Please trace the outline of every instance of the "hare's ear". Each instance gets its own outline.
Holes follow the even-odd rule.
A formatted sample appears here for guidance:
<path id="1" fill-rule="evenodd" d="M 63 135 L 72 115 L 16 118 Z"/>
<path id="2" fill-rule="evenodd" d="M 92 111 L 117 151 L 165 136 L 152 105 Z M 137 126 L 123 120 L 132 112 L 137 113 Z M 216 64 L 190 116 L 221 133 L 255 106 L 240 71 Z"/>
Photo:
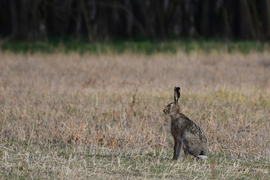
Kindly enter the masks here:
<path id="1" fill-rule="evenodd" d="M 180 87 L 176 87 L 175 85 L 174 90 L 174 102 L 177 103 L 178 103 L 179 97 L 180 99 Z"/>

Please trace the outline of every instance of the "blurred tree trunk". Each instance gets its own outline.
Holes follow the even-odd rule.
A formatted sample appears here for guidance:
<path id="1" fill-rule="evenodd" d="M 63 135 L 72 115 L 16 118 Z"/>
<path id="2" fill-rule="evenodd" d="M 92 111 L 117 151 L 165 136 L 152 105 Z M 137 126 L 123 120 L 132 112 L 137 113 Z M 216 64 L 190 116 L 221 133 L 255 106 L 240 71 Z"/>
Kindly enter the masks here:
<path id="1" fill-rule="evenodd" d="M 209 18 L 209 0 L 203 0 L 202 3 L 202 11 L 201 22 L 202 26 L 201 31 L 202 29 L 202 35 L 205 36 L 209 35 L 208 33 L 209 21 L 208 16 Z"/>
<path id="2" fill-rule="evenodd" d="M 153 22 L 155 18 L 155 14 L 154 16 L 155 11 L 153 11 L 154 6 L 152 6 L 151 1 L 148 1 L 149 5 L 147 5 L 145 1 L 143 0 L 137 0 L 138 5 L 138 9 L 134 9 L 134 11 L 136 11 L 140 10 L 141 12 L 142 13 L 140 19 L 139 17 L 139 21 L 143 22 L 145 23 L 142 23 L 146 31 L 146 37 L 150 37 L 152 39 L 156 39 L 156 34 L 154 28 Z M 148 11 L 148 7 L 146 6 L 151 6 L 150 8 Z"/>
<path id="3" fill-rule="evenodd" d="M 232 36 L 231 29 L 229 21 L 229 18 L 227 10 L 222 2 L 221 7 L 221 13 L 223 18 L 225 29 L 224 33 L 226 38 L 229 39 L 231 39 Z"/>
<path id="4" fill-rule="evenodd" d="M 169 0 L 165 0 L 164 11 L 165 11 L 164 26 L 166 36 L 174 33 L 174 27 L 180 26 L 179 23 L 180 21 L 181 23 L 181 17 L 175 17 L 177 12 L 176 12 L 178 7 L 178 14 L 179 12 L 179 5 L 180 1 Z"/>
<path id="5" fill-rule="evenodd" d="M 82 15 L 81 8 L 82 10 L 81 6 L 81 2 L 77 1 L 74 2 L 76 3 L 75 6 L 77 9 L 75 21 L 76 28 L 75 29 L 75 34 L 77 38 L 78 41 L 81 37 L 82 29 Z"/>
<path id="6" fill-rule="evenodd" d="M 270 39 L 270 0 L 266 0 L 266 9 L 267 7 L 266 16 L 266 34 L 265 35 L 267 39 Z"/>
<path id="7" fill-rule="evenodd" d="M 38 0 L 34 0 L 33 2 L 32 0 L 32 19 L 31 23 L 32 21 L 31 28 L 31 39 L 35 40 L 38 39 L 39 39 L 39 16 L 38 12 L 39 14 L 38 7 Z"/>
<path id="8" fill-rule="evenodd" d="M 18 1 L 14 0 L 10 0 L 9 2 L 11 14 L 12 28 L 12 32 L 10 38 L 17 38 L 18 36 L 18 16 L 16 7 L 16 3 L 14 3 Z"/>
<path id="9" fill-rule="evenodd" d="M 160 36 L 161 36 L 163 40 L 166 40 L 165 25 L 164 21 L 165 17 L 164 12 L 164 6 L 160 3 L 164 1 L 158 1 L 160 2 L 158 2 L 154 3 L 156 2 L 151 3 L 155 6 L 155 12 L 154 16 L 156 17 L 157 24 L 156 29 L 160 32 Z"/>
<path id="10" fill-rule="evenodd" d="M 29 1 L 27 0 L 21 0 L 20 13 L 21 11 L 20 16 L 20 27 L 21 27 L 20 29 L 22 38 L 27 39 L 29 38 L 29 33 L 28 35 L 29 29 L 28 30 L 29 25 L 28 24 L 29 20 L 27 15 L 28 13 L 28 8 L 30 5 Z"/>
<path id="11" fill-rule="evenodd" d="M 189 18 L 189 24 L 188 35 L 191 37 L 195 37 L 197 34 L 198 36 L 198 34 L 195 23 L 195 12 L 196 6 L 194 2 L 195 1 L 186 0 L 185 4 L 186 3 L 185 7 L 186 6 L 187 18 L 188 20 Z"/>
<path id="12" fill-rule="evenodd" d="M 11 29 L 11 25 L 9 16 L 10 12 L 9 3 L 7 0 L 2 0 L 4 1 L 0 1 L 0 39 L 1 37 L 0 42 L 3 37 L 4 40 L 4 37 L 10 35 L 11 30 L 9 29 Z"/>
<path id="13" fill-rule="evenodd" d="M 81 12 L 82 11 L 84 18 L 87 31 L 88 39 L 89 42 L 92 42 L 93 40 L 92 33 L 90 25 L 90 22 L 88 17 L 89 17 L 86 7 L 86 5 L 84 1 L 85 0 L 80 0 L 80 5 L 81 3 L 80 8 Z"/>
<path id="14" fill-rule="evenodd" d="M 240 37 L 243 39 L 257 39 L 256 33 L 253 25 L 252 20 L 251 11 L 250 13 L 248 2 L 250 2 L 246 0 L 242 0 L 240 1 L 241 15 L 241 19 L 242 19 L 240 28 Z"/>
<path id="15" fill-rule="evenodd" d="M 102 4 L 103 5 L 98 6 L 97 23 L 97 31 L 100 38 L 100 39 L 104 41 L 104 40 L 107 41 L 109 37 L 108 30 L 108 24 L 107 11 L 107 7 Z"/>
<path id="16" fill-rule="evenodd" d="M 132 10 L 132 2 L 131 4 L 130 0 L 125 0 L 125 1 L 124 5 L 129 13 L 126 16 L 126 30 L 129 38 L 132 38 L 133 32 L 133 19 L 132 15 L 133 17 L 132 13 L 133 15 Z"/>
<path id="17" fill-rule="evenodd" d="M 259 12 L 258 14 L 257 6 L 255 1 L 250 1 L 251 3 L 252 15 L 253 19 L 252 17 L 254 23 L 254 27 L 256 34 L 256 38 L 259 39 L 263 39 L 264 37 L 264 35 L 261 21 L 259 17 Z"/>
<path id="18" fill-rule="evenodd" d="M 180 8 L 182 20 L 182 33 L 183 31 L 182 35 L 187 36 L 189 35 L 190 24 L 190 20 L 189 15 L 187 8 L 188 5 L 186 4 L 189 3 L 185 0 L 181 0 L 180 5 L 181 8 Z"/>

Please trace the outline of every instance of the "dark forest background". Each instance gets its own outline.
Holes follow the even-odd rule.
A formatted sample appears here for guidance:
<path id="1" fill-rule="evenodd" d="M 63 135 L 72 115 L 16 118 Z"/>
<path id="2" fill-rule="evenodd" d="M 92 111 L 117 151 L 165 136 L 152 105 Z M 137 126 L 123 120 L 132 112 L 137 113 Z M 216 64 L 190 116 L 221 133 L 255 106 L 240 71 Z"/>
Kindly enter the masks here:
<path id="1" fill-rule="evenodd" d="M 102 41 L 118 39 L 141 39 L 164 40 L 177 37 L 198 37 L 223 38 L 227 40 L 237 39 L 238 40 L 254 40 L 265 41 L 270 40 L 270 0 L 0 0 L 0 38 L 6 40 L 12 39 L 21 40 L 45 40 L 48 38 L 56 36 L 72 36 L 76 40 L 97 41 Z"/>

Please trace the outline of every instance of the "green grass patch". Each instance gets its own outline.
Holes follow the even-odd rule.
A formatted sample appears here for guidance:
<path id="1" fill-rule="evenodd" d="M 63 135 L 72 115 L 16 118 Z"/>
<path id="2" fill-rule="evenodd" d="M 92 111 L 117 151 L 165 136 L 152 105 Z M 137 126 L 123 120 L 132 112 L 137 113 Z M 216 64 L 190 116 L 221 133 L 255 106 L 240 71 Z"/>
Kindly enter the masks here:
<path id="1" fill-rule="evenodd" d="M 0 173 L 1 177 L 7 179 L 12 178 L 27 179 L 31 178 L 35 179 L 38 178 L 54 178 L 58 179 L 64 177 L 68 179 L 77 178 L 100 178 L 102 179 L 110 177 L 123 179 L 130 178 L 144 178 L 148 179 L 155 178 L 165 178 L 174 179 L 178 178 L 191 179 L 195 178 L 208 179 L 214 177 L 218 179 L 261 178 L 270 178 L 269 167 L 265 161 L 256 161 L 244 162 L 240 160 L 226 157 L 230 155 L 216 154 L 210 155 L 208 160 L 197 160 L 191 157 L 185 161 L 181 156 L 179 161 L 172 161 L 170 154 L 153 156 L 145 151 L 141 153 L 133 153 L 134 149 L 127 149 L 125 155 L 123 150 L 112 149 L 95 146 L 64 145 L 58 144 L 42 144 L 12 143 L 1 144 L 0 154 L 1 158 Z"/>
<path id="2" fill-rule="evenodd" d="M 95 54 L 111 53 L 118 54 L 126 53 L 127 52 L 143 54 L 167 53 L 174 54 L 178 51 L 182 51 L 188 53 L 196 52 L 209 53 L 215 52 L 222 53 L 233 53 L 237 52 L 246 54 L 252 52 L 260 52 L 269 51 L 270 47 L 268 42 L 264 43 L 263 42 L 247 41 L 238 41 L 226 42 L 222 40 L 208 39 L 203 39 L 193 40 L 185 38 L 181 39 L 164 41 L 122 41 L 100 42 L 89 43 L 81 41 L 75 41 L 68 38 L 52 38 L 46 41 L 35 42 L 17 41 L 13 41 L 3 42 L 0 46 L 1 51 L 11 51 L 17 53 L 33 53 L 37 52 L 48 53 L 63 53 L 78 52 L 82 54 L 86 53 Z"/>

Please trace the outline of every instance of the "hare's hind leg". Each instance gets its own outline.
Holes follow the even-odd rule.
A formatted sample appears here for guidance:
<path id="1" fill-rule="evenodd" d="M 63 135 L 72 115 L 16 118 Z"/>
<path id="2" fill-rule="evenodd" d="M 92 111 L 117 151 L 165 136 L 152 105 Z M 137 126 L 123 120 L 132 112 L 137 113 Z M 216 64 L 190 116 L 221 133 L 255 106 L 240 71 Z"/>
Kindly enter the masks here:
<path id="1" fill-rule="evenodd" d="M 174 136 L 175 146 L 174 144 L 174 149 L 173 160 L 177 160 L 179 158 L 182 145 L 182 143 L 181 139 L 178 138 Z"/>
<path id="2" fill-rule="evenodd" d="M 183 147 L 184 153 L 185 155 L 184 160 L 188 160 L 188 150 L 186 146 L 185 145 L 184 143 Z"/>

